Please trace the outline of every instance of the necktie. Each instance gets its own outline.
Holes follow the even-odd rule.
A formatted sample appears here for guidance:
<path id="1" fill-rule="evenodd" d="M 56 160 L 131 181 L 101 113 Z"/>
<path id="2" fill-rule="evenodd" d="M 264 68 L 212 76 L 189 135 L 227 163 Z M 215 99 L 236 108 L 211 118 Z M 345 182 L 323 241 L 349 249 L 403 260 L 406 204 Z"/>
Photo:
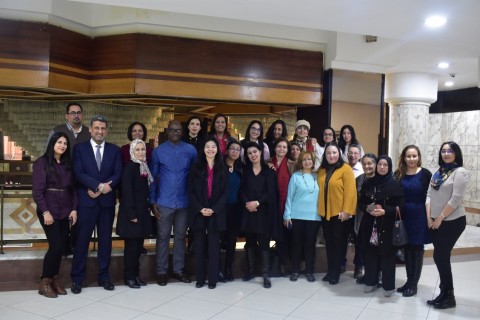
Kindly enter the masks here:
<path id="1" fill-rule="evenodd" d="M 100 171 L 101 166 L 101 162 L 102 160 L 100 151 L 101 145 L 96 145 L 97 150 L 96 151 L 95 157 L 98 169 Z"/>

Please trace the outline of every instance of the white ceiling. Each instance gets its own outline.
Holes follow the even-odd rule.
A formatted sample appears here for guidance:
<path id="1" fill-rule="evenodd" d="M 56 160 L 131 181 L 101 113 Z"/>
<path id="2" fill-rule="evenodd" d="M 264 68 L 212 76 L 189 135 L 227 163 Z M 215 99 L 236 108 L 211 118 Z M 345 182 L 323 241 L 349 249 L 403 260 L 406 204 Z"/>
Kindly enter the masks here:
<path id="1" fill-rule="evenodd" d="M 0 0 L 0 17 L 46 21 L 94 36 L 123 32 L 157 32 L 162 34 L 293 48 L 324 51 L 326 68 L 374 73 L 413 72 L 423 72 L 437 74 L 439 81 L 439 90 L 446 90 L 479 86 L 480 28 L 480 0 L 294 0 L 78 0 L 74 1 L 62 0 Z M 423 25 L 426 16 L 440 14 L 448 18 L 445 26 L 434 31 Z M 437 63 L 441 61 L 451 62 L 451 67 L 446 70 L 437 69 Z M 443 83 L 450 78 L 450 74 L 455 74 L 454 87 L 446 88 Z M 365 43 L 365 35 L 379 36 L 377 43 Z"/>

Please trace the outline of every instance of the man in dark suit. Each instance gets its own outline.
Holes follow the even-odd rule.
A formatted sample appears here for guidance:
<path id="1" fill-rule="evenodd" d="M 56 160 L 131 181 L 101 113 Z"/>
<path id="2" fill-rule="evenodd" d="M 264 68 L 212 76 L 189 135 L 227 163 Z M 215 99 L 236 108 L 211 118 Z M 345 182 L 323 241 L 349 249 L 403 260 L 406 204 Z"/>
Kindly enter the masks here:
<path id="1" fill-rule="evenodd" d="M 110 279 L 108 270 L 110 262 L 112 245 L 111 237 L 115 211 L 116 197 L 115 188 L 120 182 L 122 170 L 121 156 L 119 147 L 104 141 L 108 132 L 108 121 L 102 116 L 93 116 L 90 123 L 90 129 L 91 139 L 86 142 L 77 144 L 74 150 L 73 166 L 77 182 L 78 208 L 77 231 L 77 237 L 72 264 L 71 277 L 73 281 L 71 291 L 76 294 L 80 293 L 83 280 L 86 278 L 86 266 L 90 240 L 95 227 L 97 225 L 98 237 L 98 261 L 99 267 L 98 284 L 107 290 L 114 290 L 114 286 Z"/>

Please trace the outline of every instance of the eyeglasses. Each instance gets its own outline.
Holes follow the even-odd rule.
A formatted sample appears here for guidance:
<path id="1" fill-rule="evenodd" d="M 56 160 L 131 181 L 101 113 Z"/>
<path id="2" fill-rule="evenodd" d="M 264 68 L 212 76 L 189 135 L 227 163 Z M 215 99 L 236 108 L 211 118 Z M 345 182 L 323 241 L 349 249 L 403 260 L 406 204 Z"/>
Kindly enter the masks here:
<path id="1" fill-rule="evenodd" d="M 242 150 L 239 148 L 229 148 L 228 150 L 232 151 L 233 152 L 239 152 Z"/>
<path id="2" fill-rule="evenodd" d="M 441 149 L 441 154 L 443 155 L 450 154 L 454 154 L 455 152 L 451 149 L 443 149 L 442 151 Z"/>
<path id="3" fill-rule="evenodd" d="M 357 152 L 348 152 L 348 155 L 358 155 L 361 153 Z"/>
<path id="4" fill-rule="evenodd" d="M 82 115 L 83 112 L 81 111 L 76 111 L 78 112 L 72 111 L 70 112 L 69 112 L 66 114 L 73 116 L 78 115 L 76 116 L 81 115 Z"/>
<path id="5" fill-rule="evenodd" d="M 262 131 L 261 130 L 261 129 L 256 127 L 250 127 L 250 130 L 258 132 Z"/>
<path id="6" fill-rule="evenodd" d="M 333 133 L 324 133 L 323 136 L 333 136 Z"/>

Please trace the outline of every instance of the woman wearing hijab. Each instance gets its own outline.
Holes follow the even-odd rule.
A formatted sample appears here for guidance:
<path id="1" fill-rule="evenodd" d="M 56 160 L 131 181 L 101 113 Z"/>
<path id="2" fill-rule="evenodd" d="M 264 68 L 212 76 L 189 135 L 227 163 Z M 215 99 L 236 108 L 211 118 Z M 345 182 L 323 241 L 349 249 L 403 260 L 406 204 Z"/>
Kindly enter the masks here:
<path id="1" fill-rule="evenodd" d="M 130 157 L 131 161 L 125 165 L 122 172 L 120 205 L 117 220 L 116 233 L 124 239 L 124 277 L 125 285 L 131 288 L 137 289 L 147 284 L 139 278 L 140 258 L 143 247 L 144 239 L 152 233 L 152 228 L 151 217 L 149 207 L 149 186 L 153 179 L 146 161 L 146 145 L 144 141 L 140 139 L 134 139 L 130 146 Z"/>
<path id="2" fill-rule="evenodd" d="M 439 151 L 438 158 L 438 163 L 440 167 L 434 174 L 431 180 L 427 194 L 426 205 L 426 211 L 429 228 L 432 230 L 434 251 L 433 256 L 440 278 L 440 294 L 435 299 L 427 301 L 427 304 L 432 305 L 438 309 L 454 308 L 456 305 L 450 259 L 452 250 L 456 242 L 466 227 L 466 215 L 463 201 L 467 184 L 469 179 L 467 170 L 463 166 L 463 159 L 462 152 L 457 143 L 452 141 L 443 143 Z"/>
<path id="3" fill-rule="evenodd" d="M 44 257 L 42 274 L 38 293 L 49 298 L 55 298 L 59 295 L 67 295 L 66 290 L 59 284 L 58 279 L 64 246 L 68 237 L 69 221 L 73 226 L 77 220 L 77 196 L 72 168 L 70 148 L 68 137 L 64 132 L 56 132 L 51 137 L 44 155 L 35 161 L 33 165 L 32 190 L 33 198 L 37 206 L 37 214 L 48 241 L 48 250 Z"/>
<path id="4" fill-rule="evenodd" d="M 196 287 L 200 288 L 205 285 L 207 269 L 206 267 L 207 253 L 206 243 L 208 246 L 208 289 L 215 289 L 219 278 L 220 232 L 226 230 L 226 203 L 228 195 L 228 180 L 224 163 L 217 140 L 212 137 L 208 137 L 205 141 L 203 148 L 198 156 L 196 164 L 192 168 L 189 175 L 190 225 L 194 233 L 195 270 L 196 274 Z"/>
<path id="5" fill-rule="evenodd" d="M 338 284 L 340 275 L 341 264 L 344 257 L 344 249 L 347 242 L 348 230 L 348 223 L 345 223 L 356 214 L 357 193 L 354 174 L 350 166 L 342 160 L 339 146 L 335 143 L 329 143 L 326 147 L 318 174 L 317 179 L 320 190 L 318 200 L 318 212 L 322 216 L 324 237 L 326 241 L 327 265 L 328 272 L 321 281 L 328 281 L 332 286 Z"/>
<path id="6" fill-rule="evenodd" d="M 365 270 L 364 281 L 365 285 L 364 290 L 365 293 L 373 292 L 377 286 L 378 282 L 378 275 L 381 270 L 382 276 L 382 286 L 384 290 L 384 297 L 390 297 L 393 293 L 395 288 L 396 250 L 392 242 L 394 224 L 396 212 L 396 207 L 403 213 L 404 201 L 404 193 L 401 184 L 394 180 L 392 172 L 392 162 L 391 158 L 385 155 L 380 155 L 378 159 L 375 176 L 374 177 L 364 181 L 360 193 L 359 204 L 359 208 L 363 211 L 363 215 L 360 228 L 360 239 L 363 249 Z"/>
<path id="7" fill-rule="evenodd" d="M 150 145 L 146 143 L 147 139 L 147 130 L 146 126 L 142 123 L 137 121 L 130 124 L 127 130 L 127 138 L 131 141 L 135 139 L 139 139 L 145 142 L 146 146 L 146 158 L 147 164 L 150 160 L 152 155 L 153 149 Z M 131 143 L 129 143 L 122 146 L 121 149 L 122 164 L 125 166 L 131 160 L 130 151 Z"/>

